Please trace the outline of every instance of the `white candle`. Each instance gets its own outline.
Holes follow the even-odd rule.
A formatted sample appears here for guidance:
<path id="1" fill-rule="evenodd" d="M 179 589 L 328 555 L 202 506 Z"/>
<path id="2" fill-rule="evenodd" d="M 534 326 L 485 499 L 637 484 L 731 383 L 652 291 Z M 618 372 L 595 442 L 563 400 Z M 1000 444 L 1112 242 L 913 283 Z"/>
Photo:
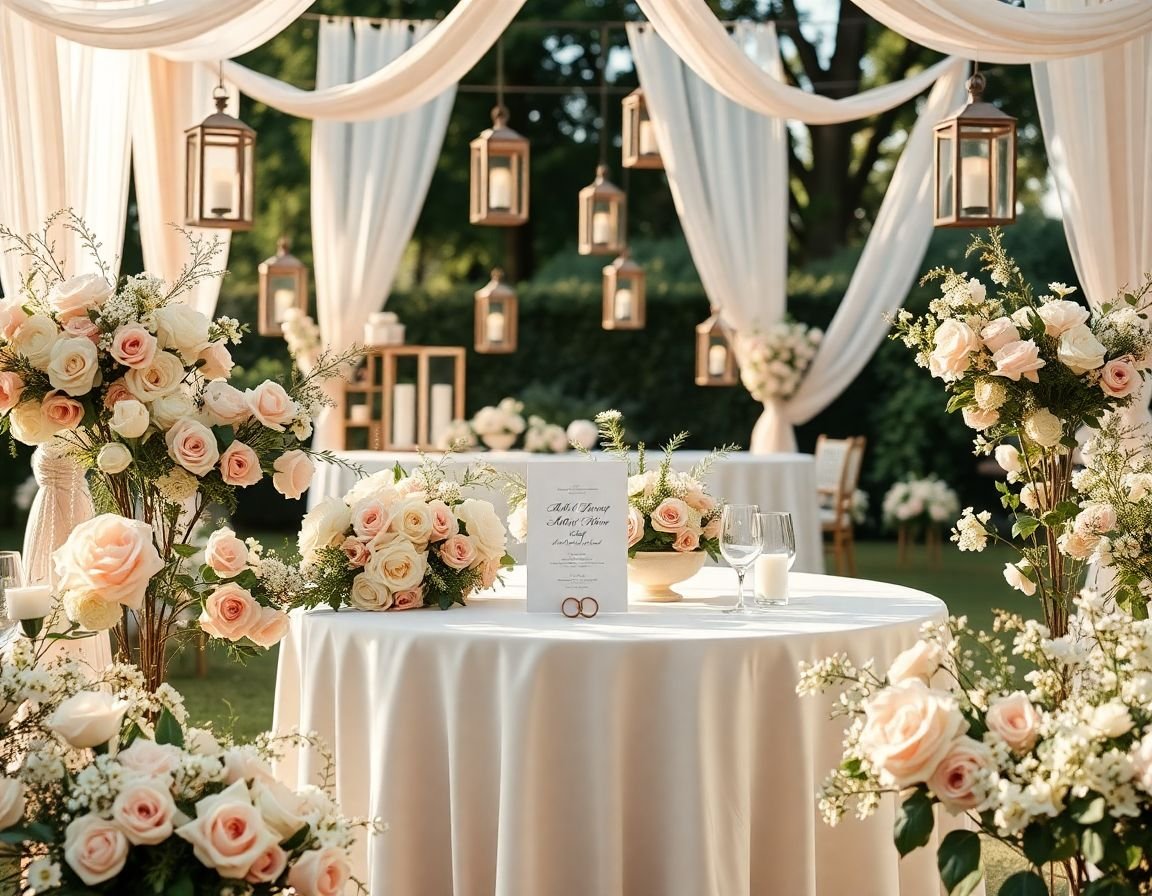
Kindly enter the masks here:
<path id="1" fill-rule="evenodd" d="M 512 174 L 509 168 L 502 166 L 489 168 L 488 204 L 491 209 L 509 210 L 512 206 Z"/>
<path id="2" fill-rule="evenodd" d="M 612 237 L 611 215 L 606 211 L 598 211 L 593 214 L 592 221 L 592 242 L 595 244 L 609 244 L 613 242 Z"/>
<path id="3" fill-rule="evenodd" d="M 285 288 L 275 289 L 273 296 L 273 301 L 275 312 L 275 318 L 277 322 L 283 322 L 288 311 L 296 306 L 296 296 L 294 290 Z"/>
<path id="4" fill-rule="evenodd" d="M 234 179 L 228 169 L 218 168 L 212 171 L 209 187 L 209 208 L 212 214 L 219 215 L 229 214 L 232 210 Z"/>
<path id="5" fill-rule="evenodd" d="M 632 293 L 630 289 L 626 288 L 622 288 L 617 290 L 615 295 L 614 314 L 615 319 L 621 321 L 630 320 L 632 316 Z"/>
<path id="6" fill-rule="evenodd" d="M 49 615 L 53 608 L 54 598 L 51 587 L 46 585 L 10 587 L 4 589 L 3 594 L 6 617 L 15 620 L 40 619 Z"/>
<path id="7" fill-rule="evenodd" d="M 989 182 L 989 162 L 987 158 L 976 156 L 969 156 L 961 159 L 961 193 L 964 205 L 963 210 L 970 213 L 988 214 L 990 205 Z"/>
<path id="8" fill-rule="evenodd" d="M 369 406 L 364 404 L 359 404 L 350 406 L 350 419 L 352 423 L 364 425 L 370 423 L 371 417 Z"/>
<path id="9" fill-rule="evenodd" d="M 708 355 L 708 372 L 710 376 L 723 376 L 727 363 L 727 349 L 721 345 L 713 345 L 709 348 Z"/>
<path id="10" fill-rule="evenodd" d="M 430 436 L 431 443 L 436 446 L 441 445 L 441 439 L 450 427 L 453 417 L 453 385 L 444 383 L 432 384 L 431 391 Z"/>
<path id="11" fill-rule="evenodd" d="M 640 155 L 649 155 L 656 154 L 658 150 L 656 144 L 653 126 L 650 120 L 645 119 L 640 121 L 639 125 L 638 142 L 638 147 Z"/>
<path id="12" fill-rule="evenodd" d="M 404 384 L 396 384 L 393 389 L 392 426 L 391 439 L 393 447 L 411 447 L 415 445 L 416 439 L 416 385 L 409 383 Z"/>
<path id="13" fill-rule="evenodd" d="M 500 343 L 504 342 L 505 336 L 505 315 L 499 311 L 490 311 L 487 317 L 486 324 L 487 339 L 491 343 Z"/>
<path id="14" fill-rule="evenodd" d="M 790 561 L 789 555 L 785 553 L 763 553 L 756 559 L 754 569 L 755 597 L 760 600 L 786 602 L 788 597 L 788 576 Z"/>

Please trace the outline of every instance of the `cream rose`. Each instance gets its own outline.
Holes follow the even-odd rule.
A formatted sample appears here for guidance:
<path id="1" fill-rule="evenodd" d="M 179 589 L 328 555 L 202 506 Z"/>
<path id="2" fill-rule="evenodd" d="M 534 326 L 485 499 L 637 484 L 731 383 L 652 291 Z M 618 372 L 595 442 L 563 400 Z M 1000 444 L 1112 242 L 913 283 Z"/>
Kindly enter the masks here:
<path id="1" fill-rule="evenodd" d="M 982 743 L 970 737 L 965 736 L 956 740 L 940 762 L 928 782 L 929 787 L 945 807 L 954 814 L 976 808 L 987 799 L 991 774 L 996 766 L 991 750 Z"/>
<path id="2" fill-rule="evenodd" d="M 254 861 L 244 879 L 249 883 L 255 884 L 275 882 L 284 872 L 287 867 L 288 855 L 279 845 L 272 844 Z"/>
<path id="3" fill-rule="evenodd" d="M 700 541 L 700 534 L 692 528 L 685 528 L 678 532 L 675 537 L 673 544 L 673 549 L 678 552 L 686 553 L 695 551 L 699 549 Z"/>
<path id="4" fill-rule="evenodd" d="M 25 384 L 22 378 L 14 372 L 2 371 L 0 375 L 0 414 L 8 413 L 19 403 Z"/>
<path id="5" fill-rule="evenodd" d="M 1088 309 L 1075 302 L 1061 299 L 1048 302 L 1040 306 L 1037 312 L 1039 316 L 1044 322 L 1047 335 L 1054 337 L 1058 337 L 1068 331 L 1085 324 L 1090 316 Z"/>
<path id="6" fill-rule="evenodd" d="M 985 720 L 988 729 L 996 734 L 1017 754 L 1024 754 L 1031 750 L 1038 739 L 1041 720 L 1040 716 L 1025 693 L 1020 690 L 1009 695 L 995 699 L 989 705 Z"/>
<path id="7" fill-rule="evenodd" d="M 1028 596 L 1035 594 L 1037 586 L 1035 582 L 1026 574 L 1025 569 L 1026 564 L 1015 564 L 1009 563 L 1004 566 L 1003 577 L 1010 586 Z"/>
<path id="8" fill-rule="evenodd" d="M 150 410 L 153 421 L 160 430 L 169 430 L 182 418 L 194 419 L 201 422 L 194 403 L 183 387 L 158 397 L 150 404 Z"/>
<path id="9" fill-rule="evenodd" d="M 157 845 L 168 839 L 173 833 L 173 820 L 177 811 L 169 789 L 163 782 L 153 779 L 129 781 L 116 796 L 111 809 L 112 819 L 117 824 L 132 845 Z"/>
<path id="10" fill-rule="evenodd" d="M 273 485 L 280 494 L 291 499 L 299 499 L 309 487 L 315 472 L 315 465 L 309 456 L 302 450 L 294 449 L 284 453 L 273 462 Z"/>
<path id="11" fill-rule="evenodd" d="M 480 554 L 487 560 L 500 560 L 506 552 L 506 529 L 490 503 L 474 499 L 467 499 L 454 509 L 456 517 L 465 528 L 466 534 L 472 538 Z"/>
<path id="12" fill-rule="evenodd" d="M 1006 473 L 1020 473 L 1023 468 L 1019 451 L 1015 446 L 1008 444 L 1002 444 L 995 449 L 994 456 L 997 462 Z"/>
<path id="13" fill-rule="evenodd" d="M 934 348 L 929 357 L 929 368 L 932 375 L 947 380 L 956 379 L 970 367 L 970 354 L 980 348 L 980 341 L 976 334 L 963 322 L 953 319 L 946 319 L 937 329 L 933 337 Z"/>
<path id="14" fill-rule="evenodd" d="M 120 603 L 134 610 L 140 610 L 150 578 L 165 567 L 154 546 L 152 527 L 146 523 L 125 518 L 115 514 L 102 514 L 75 527 L 62 547 L 53 554 L 60 589 L 98 592 L 106 603 Z"/>
<path id="15" fill-rule="evenodd" d="M 19 780 L 0 776 L 0 832 L 17 825 L 23 819 L 26 807 L 25 792 L 25 785 Z"/>
<path id="16" fill-rule="evenodd" d="M 101 274 L 91 273 L 72 277 L 54 285 L 48 294 L 47 301 L 61 320 L 87 316 L 88 311 L 99 309 L 115 290 Z"/>
<path id="17" fill-rule="evenodd" d="M 1101 389 L 1109 396 L 1115 398 L 1123 398 L 1133 393 L 1141 381 L 1137 369 L 1127 360 L 1122 358 L 1108 361 L 1101 371 L 1099 384 Z"/>
<path id="18" fill-rule="evenodd" d="M 124 383 L 128 390 L 134 397 L 143 402 L 151 402 L 178 389 L 186 373 L 183 365 L 177 356 L 168 351 L 157 352 L 151 363 L 146 367 L 129 370 L 124 377 Z"/>
<path id="19" fill-rule="evenodd" d="M 1040 408 L 1027 417 L 1024 423 L 1023 430 L 1025 436 L 1037 445 L 1043 448 L 1052 448 L 1059 444 L 1063 436 L 1063 424 L 1059 418 L 1046 408 Z"/>
<path id="20" fill-rule="evenodd" d="M 427 545 L 431 538 L 432 530 L 432 515 L 428 505 L 422 498 L 410 498 L 398 504 L 393 510 L 394 518 L 394 526 L 397 532 L 412 542 L 418 549 Z"/>
<path id="21" fill-rule="evenodd" d="M 1065 331 L 1059 338 L 1057 349 L 1057 359 L 1074 373 L 1081 374 L 1103 367 L 1106 350 L 1087 326 L 1082 324 Z"/>
<path id="22" fill-rule="evenodd" d="M 629 549 L 636 544 L 644 537 L 645 527 L 645 520 L 644 516 L 636 507 L 629 505 L 627 513 L 626 524 L 627 546 Z"/>
<path id="23" fill-rule="evenodd" d="M 220 456 L 219 465 L 222 479 L 226 484 L 241 487 L 247 487 L 258 483 L 263 475 L 258 457 L 251 447 L 239 441 L 233 441 L 229 446 Z"/>
<path id="24" fill-rule="evenodd" d="M 138 324 L 130 324 L 119 327 L 114 333 L 109 353 L 112 358 L 125 367 L 137 369 L 148 367 L 154 360 L 158 347 L 157 339 L 142 326 Z"/>
<path id="25" fill-rule="evenodd" d="M 238 575 L 247 567 L 249 555 L 245 542 L 238 538 L 232 529 L 226 527 L 216 530 L 209 536 L 205 549 L 205 563 L 221 578 L 233 578 Z"/>
<path id="26" fill-rule="evenodd" d="M 249 591 L 234 583 L 226 583 L 213 591 L 206 600 L 199 621 L 200 627 L 210 636 L 236 642 L 247 636 L 260 620 L 261 606 L 253 597 Z"/>
<path id="27" fill-rule="evenodd" d="M 303 853 L 289 872 L 287 880 L 288 885 L 295 888 L 298 896 L 339 896 L 343 893 L 351 874 L 344 852 L 336 847 L 326 847 L 319 850 L 310 850 Z"/>
<path id="28" fill-rule="evenodd" d="M 1115 508 L 1106 503 L 1092 503 L 1084 506 L 1074 519 L 1073 527 L 1076 532 L 1084 534 L 1104 535 L 1117 528 L 1117 516 Z"/>
<path id="29" fill-rule="evenodd" d="M 115 403 L 112 408 L 112 413 L 109 419 L 109 426 L 112 431 L 124 438 L 140 438 L 147 429 L 151 421 L 147 406 L 132 397 Z"/>
<path id="30" fill-rule="evenodd" d="M 368 611 L 380 611 L 389 609 L 393 603 L 393 597 L 392 592 L 388 585 L 374 575 L 365 572 L 357 576 L 353 581 L 349 594 L 349 601 L 353 607 Z"/>
<path id="31" fill-rule="evenodd" d="M 58 431 L 45 420 L 40 407 L 31 402 L 16 405 L 10 413 L 9 420 L 12 435 L 20 442 L 27 445 L 38 445 L 48 440 Z"/>
<path id="32" fill-rule="evenodd" d="M 1020 341 L 1020 334 L 1014 322 L 1009 317 L 1000 317 L 985 325 L 980 333 L 981 338 L 988 351 L 994 353 L 1010 343 Z"/>
<path id="33" fill-rule="evenodd" d="M 271 607 L 263 607 L 258 620 L 248 633 L 248 637 L 256 646 L 267 649 L 280 642 L 287 635 L 289 627 L 289 618 L 286 613 Z"/>
<path id="34" fill-rule="evenodd" d="M 50 384 L 56 389 L 74 397 L 89 393 L 100 377 L 100 372 L 96 346 L 86 338 L 67 337 L 56 340 L 51 351 L 47 371 Z"/>
<path id="35" fill-rule="evenodd" d="M 879 770 L 884 785 L 901 788 L 927 781 L 957 738 L 966 731 L 967 725 L 954 698 L 945 692 L 930 689 L 919 679 L 910 679 L 881 691 L 865 703 L 865 722 L 859 742 L 872 762 Z"/>
<path id="36" fill-rule="evenodd" d="M 133 459 L 131 451 L 124 445 L 118 442 L 109 442 L 102 446 L 97 455 L 96 464 L 98 469 L 105 474 L 114 475 L 121 473 L 131 465 Z"/>
<path id="37" fill-rule="evenodd" d="M 1080 560 L 1086 560 L 1092 557 L 1100 541 L 1100 537 L 1089 534 L 1073 532 L 1062 533 L 1057 540 L 1059 550 L 1067 556 Z"/>
<path id="38" fill-rule="evenodd" d="M 917 679 L 927 684 L 944 663 L 945 653 L 938 643 L 930 641 L 918 641 L 916 644 L 902 652 L 894 659 L 887 672 L 887 678 L 890 684 L 898 684 L 907 680 Z"/>
<path id="39" fill-rule="evenodd" d="M 412 609 L 422 607 L 424 603 L 423 592 L 423 588 L 418 588 L 397 592 L 394 596 L 394 608 L 398 610 Z"/>
<path id="40" fill-rule="evenodd" d="M 185 731 L 185 749 L 194 755 L 205 756 L 219 756 L 222 752 L 222 747 L 211 731 L 206 728 L 190 728 Z"/>
<path id="41" fill-rule="evenodd" d="M 366 566 L 366 571 L 376 579 L 386 584 L 392 592 L 416 588 L 422 581 L 426 571 L 426 558 L 409 543 L 401 539 L 377 550 Z"/>
<path id="42" fill-rule="evenodd" d="M 64 857 L 67 864 L 86 886 L 92 887 L 115 877 L 124 869 L 130 847 L 127 838 L 116 823 L 101 818 L 94 814 L 86 814 L 71 821 L 65 830 Z"/>
<path id="43" fill-rule="evenodd" d="M 197 360 L 201 363 L 199 369 L 200 374 L 207 380 L 226 379 L 230 374 L 234 366 L 234 362 L 223 341 L 210 342 L 201 352 Z"/>
<path id="44" fill-rule="evenodd" d="M 44 371 L 49 363 L 54 345 L 62 337 L 54 321 L 45 315 L 36 314 L 27 318 L 16 331 L 10 341 L 16 353 L 25 357 L 33 367 Z"/>
<path id="45" fill-rule="evenodd" d="M 81 691 L 61 702 L 46 722 L 46 727 L 77 749 L 85 749 L 105 745 L 118 736 L 124 715 L 129 705 L 126 701 L 117 699 L 110 694 L 102 691 Z"/>
<path id="46" fill-rule="evenodd" d="M 253 803 L 260 812 L 264 822 L 270 830 L 278 836 L 280 840 L 287 840 L 299 831 L 309 820 L 303 816 L 300 797 L 279 781 L 262 781 L 254 784 L 251 789 Z"/>
<path id="47" fill-rule="evenodd" d="M 206 385 L 202 397 L 204 409 L 213 425 L 237 425 L 249 419 L 251 415 L 244 393 L 222 380 L 213 380 Z"/>
<path id="48" fill-rule="evenodd" d="M 528 535 L 528 515 L 526 502 L 521 502 L 509 515 L 507 521 L 508 532 L 517 542 L 522 544 L 526 542 Z M 434 536 L 433 541 L 441 540 Z"/>
<path id="49" fill-rule="evenodd" d="M 181 418 L 164 434 L 169 456 L 180 466 L 198 476 L 204 476 L 213 469 L 220 457 L 216 439 L 212 431 L 198 421 L 188 418 Z"/>
<path id="50" fill-rule="evenodd" d="M 1129 758 L 1132 764 L 1136 781 L 1145 792 L 1152 794 L 1152 733 L 1134 745 L 1129 754 Z"/>
<path id="51" fill-rule="evenodd" d="M 351 514 L 349 508 L 338 498 L 326 498 L 310 510 L 303 519 L 298 539 L 298 549 L 304 561 L 309 562 L 314 559 L 318 550 L 341 543 L 346 535 L 351 523 Z"/>
<path id="52" fill-rule="evenodd" d="M 476 548 L 468 536 L 458 534 L 450 537 L 443 542 L 439 548 L 439 556 L 446 565 L 455 570 L 463 570 L 472 566 L 477 560 Z"/>
<path id="53" fill-rule="evenodd" d="M 267 428 L 280 432 L 284 431 L 285 426 L 290 423 L 297 413 L 296 405 L 281 385 L 271 381 L 265 381 L 253 389 L 247 390 L 245 394 L 252 416 Z"/>
<path id="54" fill-rule="evenodd" d="M 1112 700 L 1107 703 L 1097 706 L 1092 709 L 1088 720 L 1091 727 L 1103 737 L 1111 739 L 1121 737 L 1133 729 L 1134 723 L 1127 706 L 1117 700 Z"/>
<path id="55" fill-rule="evenodd" d="M 174 350 L 185 364 L 190 365 L 196 361 L 199 355 L 209 343 L 210 320 L 205 315 L 188 305 L 175 302 L 158 309 L 155 314 L 156 320 L 156 333 L 160 348 Z"/>
<path id="56" fill-rule="evenodd" d="M 1033 340 L 1023 340 L 1009 343 L 993 354 L 994 370 L 992 375 L 1005 377 L 1013 381 L 1018 381 L 1022 378 L 1034 383 L 1039 383 L 1038 370 L 1044 367 L 1046 362 L 1040 358 L 1038 348 Z"/>
<path id="57" fill-rule="evenodd" d="M 252 805 L 246 783 L 238 781 L 218 794 L 201 799 L 196 805 L 196 819 L 176 829 L 175 834 L 192 845 L 196 858 L 205 866 L 216 870 L 221 877 L 242 879 L 269 848 L 278 843 L 276 835 L 269 831 L 256 807 Z"/>
<path id="58" fill-rule="evenodd" d="M 56 390 L 46 394 L 40 406 L 40 411 L 47 431 L 52 434 L 63 431 L 75 429 L 81 424 L 84 414 L 84 409 L 81 403 Z"/>
<path id="59" fill-rule="evenodd" d="M 999 420 L 1000 416 L 998 410 L 985 410 L 978 407 L 966 407 L 962 409 L 962 417 L 966 425 L 977 431 L 982 431 L 996 424 Z"/>
<path id="60" fill-rule="evenodd" d="M 131 771 L 147 778 L 161 778 L 172 774 L 181 766 L 182 754 L 179 748 L 170 744 L 158 744 L 154 741 L 143 737 L 138 737 L 125 749 L 118 752 L 116 758 L 118 763 Z"/>
<path id="61" fill-rule="evenodd" d="M 666 498 L 654 509 L 651 515 L 652 528 L 659 532 L 675 534 L 684 528 L 688 523 L 690 511 L 686 503 L 679 498 Z"/>
<path id="62" fill-rule="evenodd" d="M 105 600 L 100 592 L 89 590 L 68 590 L 63 593 L 62 602 L 68 619 L 78 624 L 83 629 L 90 631 L 104 631 L 112 628 L 122 621 L 122 604 Z"/>

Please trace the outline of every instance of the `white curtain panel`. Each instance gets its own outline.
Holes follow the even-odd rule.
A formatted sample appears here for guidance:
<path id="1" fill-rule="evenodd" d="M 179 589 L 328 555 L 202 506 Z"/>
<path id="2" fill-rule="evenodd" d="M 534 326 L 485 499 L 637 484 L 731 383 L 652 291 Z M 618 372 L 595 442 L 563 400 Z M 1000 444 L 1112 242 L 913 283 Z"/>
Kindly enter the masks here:
<path id="1" fill-rule="evenodd" d="M 138 54 L 136 70 L 137 95 L 131 127 L 137 204 L 145 270 L 171 281 L 177 276 L 189 258 L 188 241 L 177 227 L 183 225 L 185 210 L 185 130 L 215 110 L 212 91 L 217 82 L 217 73 L 207 64 L 174 62 L 152 54 Z M 214 313 L 221 285 L 220 277 L 201 281 L 183 300 L 208 316 Z M 219 269 L 226 268 L 231 231 L 221 228 L 190 228 L 196 237 L 220 240 L 224 249 L 215 262 Z M 230 90 L 229 109 L 235 113 L 238 100 L 235 90 Z"/>
<path id="2" fill-rule="evenodd" d="M 317 311 L 322 343 L 340 351 L 361 340 L 367 315 L 383 307 L 421 210 L 439 155 L 455 95 L 454 82 L 426 104 L 400 115 L 356 124 L 321 121 L 313 127 L 311 182 L 313 244 Z M 321 22 L 316 80 L 319 91 L 367 77 L 417 46 L 434 23 L 395 21 L 377 27 L 364 20 L 339 19 Z M 321 451 L 340 445 L 340 421 L 327 412 L 318 419 L 314 447 Z"/>

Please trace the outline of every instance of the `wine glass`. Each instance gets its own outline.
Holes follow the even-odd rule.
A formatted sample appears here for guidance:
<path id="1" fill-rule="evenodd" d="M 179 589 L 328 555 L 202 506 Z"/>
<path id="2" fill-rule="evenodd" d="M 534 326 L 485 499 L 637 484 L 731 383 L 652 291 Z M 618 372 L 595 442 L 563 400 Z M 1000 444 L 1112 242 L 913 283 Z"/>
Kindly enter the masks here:
<path id="1" fill-rule="evenodd" d="M 7 588 L 20 587 L 24 586 L 24 574 L 21 554 L 16 551 L 0 551 L 0 629 L 16 623 L 8 618 L 4 593 Z"/>
<path id="2" fill-rule="evenodd" d="M 726 608 L 724 612 L 745 614 L 756 612 L 754 608 L 747 606 L 744 601 L 744 577 L 748 568 L 755 560 L 761 550 L 760 522 L 757 505 L 724 505 L 721 518 L 720 550 L 723 557 L 736 572 L 738 577 L 738 587 L 737 602 L 732 608 Z"/>
<path id="3" fill-rule="evenodd" d="M 756 561 L 754 599 L 758 606 L 781 606 L 788 604 L 788 573 L 794 562 L 796 553 L 794 532 L 791 515 L 787 512 L 759 513 L 762 550 Z"/>

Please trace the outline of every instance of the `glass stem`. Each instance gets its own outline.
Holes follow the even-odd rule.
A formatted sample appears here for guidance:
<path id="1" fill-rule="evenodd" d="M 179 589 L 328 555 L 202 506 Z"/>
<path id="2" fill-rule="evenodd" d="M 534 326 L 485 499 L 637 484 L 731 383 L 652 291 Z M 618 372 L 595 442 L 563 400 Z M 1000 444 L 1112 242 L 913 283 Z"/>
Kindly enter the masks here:
<path id="1" fill-rule="evenodd" d="M 736 610 L 739 611 L 746 609 L 744 598 L 744 578 L 747 567 L 741 567 L 736 569 L 738 580 L 738 590 Z"/>

